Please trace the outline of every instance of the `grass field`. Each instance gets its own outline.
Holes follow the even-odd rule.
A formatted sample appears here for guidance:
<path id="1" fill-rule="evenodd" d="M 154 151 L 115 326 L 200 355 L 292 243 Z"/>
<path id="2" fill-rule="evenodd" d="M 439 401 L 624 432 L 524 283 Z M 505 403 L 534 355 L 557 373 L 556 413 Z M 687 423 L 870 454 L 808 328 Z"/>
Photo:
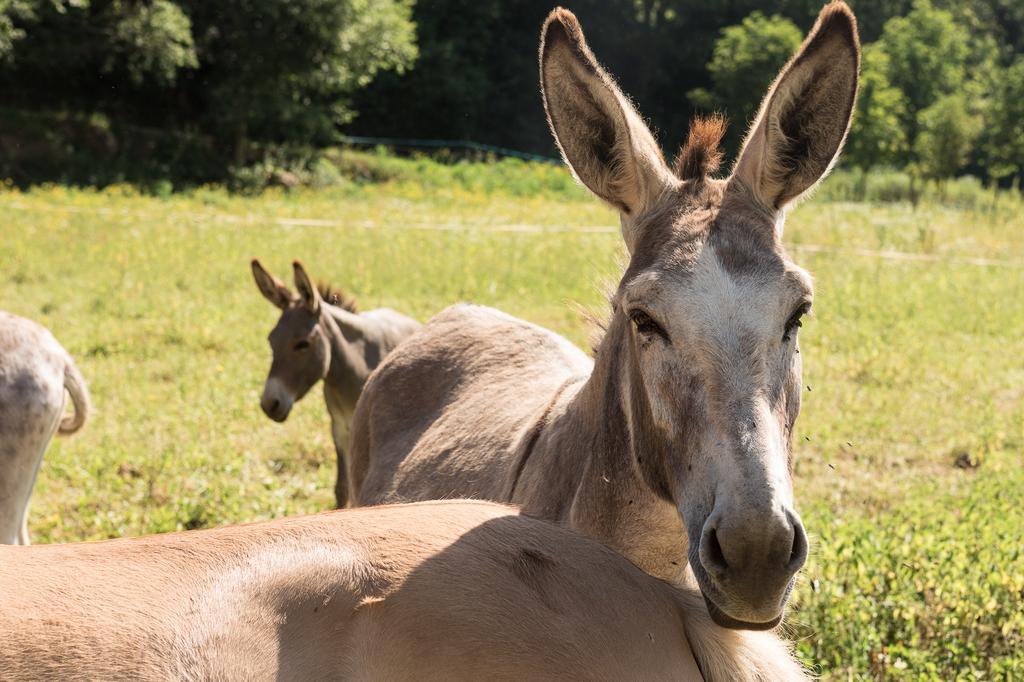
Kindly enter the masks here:
<path id="1" fill-rule="evenodd" d="M 334 456 L 323 402 L 312 393 L 281 426 L 263 417 L 257 402 L 270 357 L 265 337 L 276 319 L 275 310 L 258 295 L 247 266 L 252 255 L 283 276 L 296 256 L 313 273 L 356 293 L 364 307 L 387 305 L 425 319 L 451 302 L 467 300 L 493 305 L 587 343 L 589 328 L 579 308 L 603 312 L 602 284 L 618 280 L 623 255 L 614 215 L 573 187 L 562 170 L 513 166 L 440 179 L 374 177 L 372 183 L 244 197 L 209 189 L 157 199 L 120 188 L 96 191 L 55 188 L 0 192 L 0 308 L 36 319 L 54 331 L 90 382 L 96 412 L 82 433 L 53 442 L 42 467 L 29 518 L 35 542 L 65 542 L 208 526 L 323 510 L 333 503 Z M 802 656 L 827 679 L 1005 679 L 1024 676 L 1024 283 L 1024 233 L 1017 203 L 984 212 L 814 201 L 798 209 L 788 220 L 786 240 L 795 258 L 817 277 L 815 314 L 801 332 L 807 391 L 798 429 L 796 496 L 814 545 L 788 625 Z"/>

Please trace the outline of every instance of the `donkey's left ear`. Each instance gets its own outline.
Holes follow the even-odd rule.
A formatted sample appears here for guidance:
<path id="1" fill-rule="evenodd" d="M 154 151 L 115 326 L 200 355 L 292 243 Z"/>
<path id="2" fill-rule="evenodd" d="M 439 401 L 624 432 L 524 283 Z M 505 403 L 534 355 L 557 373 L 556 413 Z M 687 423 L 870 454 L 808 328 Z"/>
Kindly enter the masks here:
<path id="1" fill-rule="evenodd" d="M 318 290 L 313 284 L 301 263 L 297 260 L 293 262 L 294 277 L 296 288 L 303 303 L 310 312 L 317 315 L 320 311 L 321 297 Z"/>
<path id="2" fill-rule="evenodd" d="M 849 128 L 858 88 L 860 57 L 860 43 L 854 14 L 843 1 L 835 1 L 824 7 L 803 45 L 783 69 L 766 95 L 734 168 L 734 175 L 750 189 L 759 203 L 771 211 L 777 211 L 815 186 L 827 173 L 837 158 Z"/>

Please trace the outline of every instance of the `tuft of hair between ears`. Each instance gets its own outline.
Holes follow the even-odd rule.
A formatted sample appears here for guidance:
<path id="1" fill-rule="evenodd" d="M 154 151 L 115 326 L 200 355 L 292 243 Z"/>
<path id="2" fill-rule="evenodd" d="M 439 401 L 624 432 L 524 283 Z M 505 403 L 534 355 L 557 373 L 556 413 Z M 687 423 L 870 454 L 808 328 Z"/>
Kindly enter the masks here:
<path id="1" fill-rule="evenodd" d="M 340 289 L 333 286 L 325 281 L 322 280 L 317 283 L 317 288 L 321 298 L 327 303 L 334 306 L 342 308 L 352 313 L 359 313 L 356 299 Z"/>
<path id="2" fill-rule="evenodd" d="M 707 117 L 695 117 L 691 122 L 687 139 L 675 162 L 675 174 L 682 180 L 700 181 L 716 172 L 720 166 L 723 156 L 720 144 L 727 127 L 727 119 L 718 112 Z"/>

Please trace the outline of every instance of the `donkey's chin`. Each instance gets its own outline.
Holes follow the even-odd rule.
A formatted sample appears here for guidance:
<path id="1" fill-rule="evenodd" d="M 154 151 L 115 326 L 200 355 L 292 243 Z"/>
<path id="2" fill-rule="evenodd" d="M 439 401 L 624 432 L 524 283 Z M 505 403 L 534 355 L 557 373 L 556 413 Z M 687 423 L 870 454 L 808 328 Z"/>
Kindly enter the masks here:
<path id="1" fill-rule="evenodd" d="M 738 619 L 728 615 L 712 601 L 712 600 L 703 590 L 701 592 L 710 616 L 715 623 L 720 626 L 728 629 L 761 631 L 774 629 L 780 624 L 783 616 L 783 610 L 774 618 L 766 622 L 752 622 Z"/>
<path id="2" fill-rule="evenodd" d="M 720 592 L 715 584 L 709 577 L 703 567 L 699 565 L 693 569 L 697 584 L 703 597 L 709 614 L 714 622 L 721 627 L 730 629 L 759 631 L 770 630 L 777 627 L 782 621 L 788 596 L 793 584 L 791 580 L 786 592 L 786 596 L 782 600 L 777 612 L 774 616 L 764 620 L 752 620 L 728 613 L 720 604 L 729 601 Z"/>

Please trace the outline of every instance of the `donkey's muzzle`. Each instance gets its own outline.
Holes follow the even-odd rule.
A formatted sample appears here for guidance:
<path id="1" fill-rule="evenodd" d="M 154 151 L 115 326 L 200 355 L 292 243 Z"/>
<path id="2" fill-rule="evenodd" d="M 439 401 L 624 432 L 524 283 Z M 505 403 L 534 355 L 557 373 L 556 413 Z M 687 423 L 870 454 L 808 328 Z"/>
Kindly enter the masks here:
<path id="1" fill-rule="evenodd" d="M 731 519 L 728 515 L 715 513 L 705 523 L 701 538 L 699 552 L 701 587 L 709 607 L 709 613 L 719 625 L 736 629 L 767 629 L 779 624 L 793 585 L 795 575 L 806 561 L 808 545 L 805 531 L 797 515 L 790 509 L 780 509 L 757 516 L 746 514 Z"/>
<path id="2" fill-rule="evenodd" d="M 269 418 L 277 422 L 284 422 L 290 413 L 291 403 L 285 404 L 277 398 L 273 398 L 263 397 L 260 404 L 263 411 Z"/>

